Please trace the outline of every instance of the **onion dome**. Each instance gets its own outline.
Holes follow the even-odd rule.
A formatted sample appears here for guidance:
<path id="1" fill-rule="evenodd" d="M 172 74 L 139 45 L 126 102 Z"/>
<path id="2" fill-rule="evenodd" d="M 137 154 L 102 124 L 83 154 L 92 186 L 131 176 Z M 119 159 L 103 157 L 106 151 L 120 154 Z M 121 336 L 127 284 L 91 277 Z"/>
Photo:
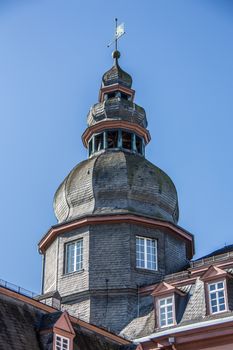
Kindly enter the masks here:
<path id="1" fill-rule="evenodd" d="M 118 59 L 120 56 L 120 52 L 118 51 L 114 51 L 113 53 L 114 63 L 113 67 L 104 74 L 102 78 L 102 87 L 104 87 L 115 84 L 119 84 L 124 86 L 128 88 L 131 88 L 132 84 L 132 78 L 129 74 L 122 70 L 118 63 Z"/>
<path id="2" fill-rule="evenodd" d="M 83 216 L 91 215 L 131 213 L 144 215 L 159 219 L 163 219 L 175 223 L 178 221 L 178 201 L 176 189 L 171 179 L 160 169 L 141 156 L 121 151 L 106 150 L 106 151 L 95 156 L 78 164 L 68 175 L 55 193 L 54 202 L 54 211 L 59 223 L 64 222 Z"/>

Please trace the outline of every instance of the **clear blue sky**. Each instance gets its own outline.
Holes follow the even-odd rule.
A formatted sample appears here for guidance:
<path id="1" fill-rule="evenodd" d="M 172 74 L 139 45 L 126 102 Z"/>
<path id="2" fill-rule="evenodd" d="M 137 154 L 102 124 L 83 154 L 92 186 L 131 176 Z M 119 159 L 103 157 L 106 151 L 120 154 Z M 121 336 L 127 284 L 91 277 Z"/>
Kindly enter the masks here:
<path id="1" fill-rule="evenodd" d="M 147 158 L 167 172 L 176 185 L 179 197 L 180 213 L 179 225 L 196 235 L 196 258 L 232 242 L 232 227 L 233 137 L 233 2 L 225 0 L 158 0 L 136 1 L 119 0 L 115 1 L 44 0 L 0 0 L 0 116 L 1 120 L 0 135 L 1 193 L 0 210 L 1 216 L 0 277 L 34 291 L 40 292 L 41 258 L 37 252 L 37 243 L 50 226 L 56 223 L 52 205 L 55 190 L 74 165 L 87 157 L 80 137 L 86 126 L 86 115 L 91 105 L 97 102 L 98 92 L 102 75 L 112 65 L 111 52 L 106 46 L 112 37 L 115 16 L 125 23 L 127 33 L 120 42 L 121 66 L 133 76 L 133 87 L 136 91 L 136 102 L 146 109 L 152 140 L 147 149 Z"/>

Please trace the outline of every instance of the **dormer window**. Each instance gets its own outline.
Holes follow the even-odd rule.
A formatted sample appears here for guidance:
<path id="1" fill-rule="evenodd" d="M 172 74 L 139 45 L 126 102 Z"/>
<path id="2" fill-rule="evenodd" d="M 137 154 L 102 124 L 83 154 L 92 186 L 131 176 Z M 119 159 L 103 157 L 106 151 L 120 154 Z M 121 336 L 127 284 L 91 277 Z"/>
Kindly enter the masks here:
<path id="1" fill-rule="evenodd" d="M 228 279 L 233 278 L 225 271 L 216 266 L 212 265 L 204 273 L 201 278 L 204 283 L 205 287 L 206 307 L 206 311 L 207 315 L 210 314 L 215 314 L 230 310 L 229 309 L 227 291 L 227 287 Z"/>
<path id="2" fill-rule="evenodd" d="M 179 322 L 179 317 L 176 313 L 176 308 L 180 309 L 179 308 L 179 304 L 180 302 L 184 303 L 184 299 L 181 299 L 187 294 L 174 286 L 163 281 L 157 285 L 151 294 L 154 298 L 154 302 L 155 310 L 156 318 L 155 316 L 156 322 L 155 327 L 160 328 L 173 326 Z"/>
<path id="3" fill-rule="evenodd" d="M 218 281 L 220 282 L 212 283 L 208 284 L 209 297 L 210 309 L 210 313 L 217 313 L 221 312 L 226 311 L 226 305 L 225 286 L 225 282 L 223 281 Z"/>
<path id="4" fill-rule="evenodd" d="M 174 324 L 174 295 L 164 298 L 160 299 L 158 299 L 159 317 L 159 326 L 161 327 L 165 327 L 170 326 Z"/>
<path id="5" fill-rule="evenodd" d="M 55 346 L 55 350 L 69 350 L 69 339 L 59 335 L 56 335 Z"/>
<path id="6" fill-rule="evenodd" d="M 53 350 L 73 350 L 73 341 L 75 336 L 75 332 L 72 325 L 69 315 L 66 310 L 64 311 L 53 326 L 53 335 L 54 333 L 53 340 Z"/>

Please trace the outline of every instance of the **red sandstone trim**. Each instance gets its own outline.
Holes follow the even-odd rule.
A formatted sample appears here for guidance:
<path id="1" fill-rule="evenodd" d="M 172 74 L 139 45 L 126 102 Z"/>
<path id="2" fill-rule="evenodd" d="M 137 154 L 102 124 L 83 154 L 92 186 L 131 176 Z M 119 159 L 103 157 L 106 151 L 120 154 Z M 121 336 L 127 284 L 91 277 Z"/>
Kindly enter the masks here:
<path id="1" fill-rule="evenodd" d="M 99 98 L 99 102 L 103 102 L 104 98 L 104 94 L 110 92 L 116 91 L 120 91 L 129 95 L 132 97 L 132 101 L 134 99 L 135 91 L 135 90 L 125 87 L 119 84 L 112 84 L 112 85 L 105 87 L 104 87 L 100 89 Z"/>
<path id="2" fill-rule="evenodd" d="M 160 228 L 160 227 L 168 229 L 173 233 L 178 235 L 181 239 L 185 240 L 188 244 L 188 257 L 192 258 L 194 251 L 194 247 L 193 236 L 189 233 L 181 228 L 169 222 L 154 219 L 138 216 L 131 214 L 123 214 L 121 215 L 117 215 L 95 216 L 82 218 L 69 223 L 65 223 L 57 227 L 52 227 L 48 232 L 42 239 L 38 244 L 40 252 L 43 253 L 58 235 L 66 231 L 82 227 L 88 225 L 106 224 L 129 223 L 143 225 L 149 227 L 156 228 Z"/>
<path id="3" fill-rule="evenodd" d="M 151 139 L 149 131 L 139 125 L 130 122 L 118 120 L 108 120 L 110 119 L 101 121 L 94 125 L 87 128 L 84 133 L 83 132 L 82 139 L 83 143 L 86 148 L 88 147 L 88 142 L 93 134 L 97 132 L 100 132 L 110 128 L 116 129 L 123 128 L 121 129 L 126 129 L 134 132 L 140 136 L 144 138 L 146 144 L 148 144 L 149 143 Z"/>
<path id="4" fill-rule="evenodd" d="M 204 268 L 203 268 L 198 271 L 194 271 L 193 275 L 189 269 L 191 278 L 187 278 L 175 281 L 167 280 L 163 282 L 165 282 L 175 287 L 180 287 L 189 284 L 194 284 L 196 281 L 197 277 L 199 277 L 203 275 L 210 267 L 209 265 Z M 139 289 L 139 293 L 142 295 L 148 295 L 158 286 L 160 282 L 158 283 L 143 287 Z M 230 266 L 233 266 L 233 258 L 230 262 L 215 264 L 213 265 L 219 268 L 226 268 Z M 225 276 L 227 276 L 229 278 L 233 278 L 233 276 L 226 272 L 225 271 Z M 215 279 L 219 279 L 218 276 L 217 278 L 213 278 Z"/>
<path id="5" fill-rule="evenodd" d="M 0 293 L 7 296 L 21 301 L 27 304 L 31 305 L 40 310 L 50 313 L 57 312 L 58 310 L 50 306 L 44 304 L 38 301 L 23 295 L 17 293 L 6 288 L 0 287 Z M 105 336 L 105 337 L 123 345 L 127 344 L 131 344 L 131 342 L 121 337 L 107 331 L 103 329 L 93 325 L 81 320 L 69 315 L 69 318 L 71 322 L 79 325 L 82 327 L 101 335 Z M 49 330 L 45 330 L 46 333 Z"/>
<path id="6" fill-rule="evenodd" d="M 164 282 L 160 282 L 155 288 L 151 294 L 153 296 L 160 299 L 161 297 L 165 297 L 169 295 L 170 294 L 174 295 L 174 293 L 176 293 L 182 296 L 184 296 L 186 293 L 183 292 L 178 289 L 174 286 L 170 284 L 166 283 L 168 282 L 162 281 Z"/>
<path id="7" fill-rule="evenodd" d="M 149 340 L 142 343 L 144 349 L 149 350 L 160 350 L 171 349 L 171 343 L 169 342 L 169 338 L 174 338 L 175 343 L 174 344 L 175 349 L 189 350 L 204 349 L 209 349 L 213 347 L 228 345 L 233 343 L 233 321 L 229 321 L 224 323 L 215 325 L 210 325 L 204 328 L 204 322 L 202 327 L 187 330 L 177 333 L 173 333 L 172 328 L 169 335 L 159 336 Z"/>

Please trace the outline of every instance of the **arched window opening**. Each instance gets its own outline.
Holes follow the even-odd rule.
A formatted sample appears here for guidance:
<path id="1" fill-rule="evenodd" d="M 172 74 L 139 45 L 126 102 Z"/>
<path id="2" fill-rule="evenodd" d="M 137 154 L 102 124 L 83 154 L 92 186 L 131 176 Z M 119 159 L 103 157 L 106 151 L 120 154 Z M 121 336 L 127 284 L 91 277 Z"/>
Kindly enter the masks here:
<path id="1" fill-rule="evenodd" d="M 118 146 L 118 132 L 117 130 L 115 131 L 108 131 L 107 134 L 107 148 L 117 148 Z"/>
<path id="2" fill-rule="evenodd" d="M 115 92 L 112 92 L 107 94 L 109 100 L 110 99 L 115 97 Z"/>
<path id="3" fill-rule="evenodd" d="M 131 150 L 132 148 L 132 133 L 126 132 L 127 131 L 122 131 L 122 147 L 125 149 Z"/>
<path id="4" fill-rule="evenodd" d="M 94 146 L 95 151 L 99 151 L 103 149 L 103 133 L 95 135 L 95 143 L 94 141 L 95 146 L 95 148 Z"/>
<path id="5" fill-rule="evenodd" d="M 88 144 L 89 153 L 89 157 L 92 153 L 93 151 L 93 144 L 92 139 L 91 139 Z"/>
<path id="6" fill-rule="evenodd" d="M 129 96 L 126 94 L 121 92 L 121 98 L 127 100 L 129 100 Z"/>
<path id="7" fill-rule="evenodd" d="M 142 139 L 136 135 L 136 149 L 139 154 L 142 154 Z"/>

